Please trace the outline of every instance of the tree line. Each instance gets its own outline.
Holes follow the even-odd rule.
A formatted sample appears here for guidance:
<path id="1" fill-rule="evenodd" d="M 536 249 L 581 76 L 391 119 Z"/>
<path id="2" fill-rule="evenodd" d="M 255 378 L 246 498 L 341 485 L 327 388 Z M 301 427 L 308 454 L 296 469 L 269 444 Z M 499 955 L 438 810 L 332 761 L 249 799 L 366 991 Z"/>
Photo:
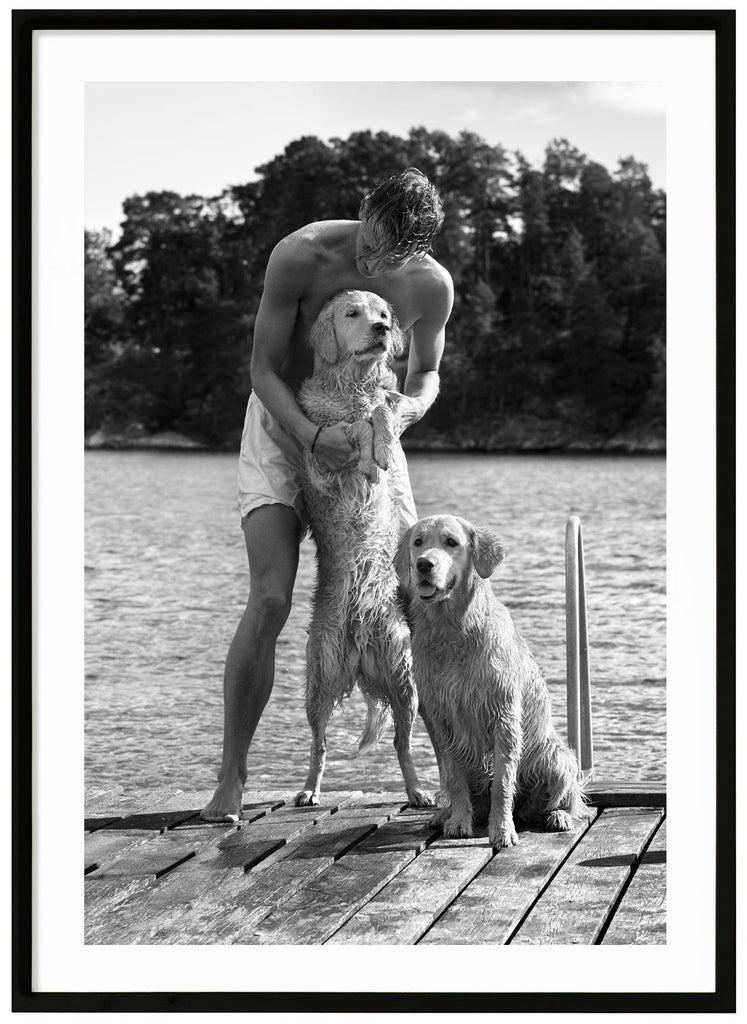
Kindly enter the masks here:
<path id="1" fill-rule="evenodd" d="M 302 137 L 256 171 L 256 179 L 209 198 L 161 191 L 125 199 L 120 236 L 115 242 L 107 231 L 85 232 L 85 417 L 87 434 L 177 431 L 213 447 L 235 447 L 249 393 L 252 334 L 268 256 L 278 239 L 312 220 L 356 218 L 361 197 L 373 182 L 411 164 L 420 168 L 440 190 L 447 218 L 432 253 L 454 277 L 455 299 L 441 370 L 441 395 L 430 413 L 407 435 L 475 446 L 551 446 L 581 437 L 605 438 L 642 429 L 663 439 L 665 410 L 665 194 L 653 188 L 645 165 L 628 156 L 611 172 L 561 138 L 548 144 L 541 169 L 533 167 L 520 153 L 489 145 L 474 133 L 449 134 L 417 128 L 403 138 L 386 133 L 356 132 L 346 139 Z"/>

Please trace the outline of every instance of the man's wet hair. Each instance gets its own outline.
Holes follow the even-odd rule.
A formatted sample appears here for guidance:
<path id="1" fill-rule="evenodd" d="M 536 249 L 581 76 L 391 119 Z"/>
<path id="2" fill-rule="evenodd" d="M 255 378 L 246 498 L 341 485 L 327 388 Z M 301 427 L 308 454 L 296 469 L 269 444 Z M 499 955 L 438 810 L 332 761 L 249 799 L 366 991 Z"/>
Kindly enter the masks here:
<path id="1" fill-rule="evenodd" d="M 401 259 L 409 256 L 422 257 L 429 251 L 442 226 L 444 215 L 442 204 L 436 188 L 418 168 L 410 167 L 376 184 L 363 198 L 359 212 L 359 218 L 375 218 L 377 235 L 381 242 L 376 254 L 392 259 Z"/>

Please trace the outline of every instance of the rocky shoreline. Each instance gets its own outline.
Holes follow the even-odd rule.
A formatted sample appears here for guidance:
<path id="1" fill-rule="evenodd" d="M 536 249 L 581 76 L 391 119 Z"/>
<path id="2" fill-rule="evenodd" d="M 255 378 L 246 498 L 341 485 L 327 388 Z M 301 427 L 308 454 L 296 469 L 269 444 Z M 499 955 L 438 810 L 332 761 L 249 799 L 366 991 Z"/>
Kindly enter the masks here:
<path id="1" fill-rule="evenodd" d="M 102 430 L 97 430 L 86 436 L 84 445 L 86 449 L 101 450 L 134 450 L 138 449 L 200 451 L 223 450 L 222 447 L 218 449 L 174 431 L 166 431 L 149 435 L 135 430 L 131 431 L 109 432 Z"/>
<path id="2" fill-rule="evenodd" d="M 522 432 L 505 428 L 498 430 L 473 433 L 456 438 L 430 431 L 403 438 L 405 452 L 448 453 L 466 452 L 502 454 L 537 453 L 578 454 L 651 454 L 662 455 L 666 453 L 666 439 L 662 431 L 646 427 L 611 435 L 572 432 L 554 425 L 544 424 L 540 428 Z M 95 431 L 85 438 L 85 448 L 92 450 L 147 450 L 201 452 L 238 452 L 240 437 L 231 438 L 218 445 L 210 445 L 180 433 L 168 431 L 150 435 L 134 430 L 118 432 Z"/>

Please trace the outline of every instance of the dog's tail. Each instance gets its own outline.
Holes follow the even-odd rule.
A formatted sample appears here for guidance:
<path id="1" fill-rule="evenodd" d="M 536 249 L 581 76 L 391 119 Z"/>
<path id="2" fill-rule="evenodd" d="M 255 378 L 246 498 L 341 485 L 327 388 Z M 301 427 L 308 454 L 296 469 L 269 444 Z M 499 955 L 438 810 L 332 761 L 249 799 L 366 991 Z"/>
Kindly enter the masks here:
<path id="1" fill-rule="evenodd" d="M 388 730 L 392 721 L 390 708 L 387 704 L 383 704 L 364 694 L 367 705 L 367 716 L 362 733 L 358 741 L 358 756 L 364 756 L 372 750 L 382 739 Z"/>
<path id="2" fill-rule="evenodd" d="M 558 742 L 553 748 L 551 756 L 552 766 L 549 789 L 549 797 L 546 808 L 562 808 L 573 818 L 583 820 L 588 818 L 591 813 L 587 805 L 584 789 L 590 778 L 582 779 L 579 773 L 577 757 L 573 750 Z"/>
<path id="3" fill-rule="evenodd" d="M 577 759 L 574 751 L 558 741 L 557 737 L 552 737 L 542 748 L 538 756 L 531 762 L 522 766 L 524 798 L 521 805 L 517 810 L 520 817 L 527 822 L 544 818 L 548 813 L 559 809 L 564 811 L 573 819 L 584 820 L 589 818 L 591 813 L 586 802 L 585 787 L 590 779 L 580 779 Z"/>

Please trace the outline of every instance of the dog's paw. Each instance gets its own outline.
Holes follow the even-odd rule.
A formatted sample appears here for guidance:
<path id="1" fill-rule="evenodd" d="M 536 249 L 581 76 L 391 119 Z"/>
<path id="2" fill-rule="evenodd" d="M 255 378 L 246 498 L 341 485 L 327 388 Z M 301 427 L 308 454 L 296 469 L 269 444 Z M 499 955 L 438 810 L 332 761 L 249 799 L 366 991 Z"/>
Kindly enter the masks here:
<path id="1" fill-rule="evenodd" d="M 379 467 L 375 460 L 373 440 L 373 433 L 371 424 L 365 421 L 360 420 L 348 425 L 345 429 L 345 433 L 349 442 L 359 450 L 359 457 L 357 467 L 373 484 L 378 483 L 381 476 Z"/>
<path id="2" fill-rule="evenodd" d="M 572 831 L 574 827 L 573 819 L 567 811 L 559 809 L 548 812 L 545 822 L 545 828 L 549 831 L 553 831 L 557 832 L 564 831 Z"/>
<path id="3" fill-rule="evenodd" d="M 384 470 L 388 470 L 392 457 L 393 447 L 397 437 L 394 416 L 390 409 L 386 406 L 380 406 L 373 410 L 372 419 L 372 439 L 373 457 L 376 463 Z"/>
<path id="4" fill-rule="evenodd" d="M 451 808 L 449 804 L 444 805 L 429 819 L 429 826 L 436 828 L 441 828 L 451 815 Z"/>
<path id="5" fill-rule="evenodd" d="M 319 805 L 319 794 L 311 790 L 305 790 L 298 793 L 295 798 L 294 803 L 297 806 Z"/>
<path id="6" fill-rule="evenodd" d="M 492 847 L 498 850 L 518 844 L 518 837 L 513 825 L 490 825 L 489 830 L 489 840 Z"/>
<path id="7" fill-rule="evenodd" d="M 443 836 L 447 838 L 468 838 L 472 837 L 474 833 L 471 821 L 452 816 L 443 824 Z"/>
<path id="8" fill-rule="evenodd" d="M 408 802 L 410 807 L 430 807 L 436 805 L 436 800 L 432 794 L 420 788 L 416 788 L 408 794 Z"/>

